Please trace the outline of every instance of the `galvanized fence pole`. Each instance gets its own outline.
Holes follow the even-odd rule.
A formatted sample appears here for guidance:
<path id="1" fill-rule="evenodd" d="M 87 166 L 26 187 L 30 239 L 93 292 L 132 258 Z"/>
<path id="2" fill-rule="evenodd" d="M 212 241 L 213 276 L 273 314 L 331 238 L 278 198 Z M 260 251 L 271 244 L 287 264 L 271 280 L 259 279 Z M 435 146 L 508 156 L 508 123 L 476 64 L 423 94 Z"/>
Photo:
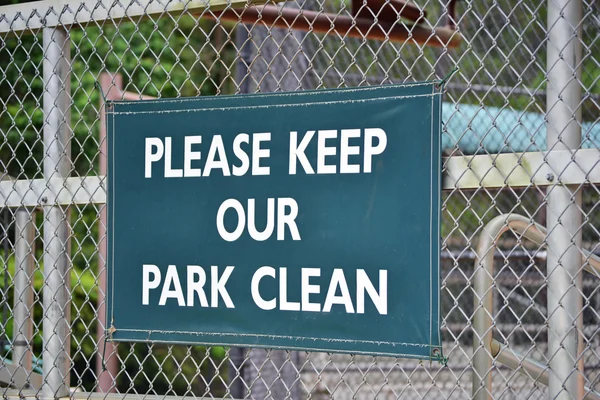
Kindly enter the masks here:
<path id="1" fill-rule="evenodd" d="M 305 33 L 288 29 L 274 29 L 263 27 L 251 27 L 252 34 L 249 38 L 246 26 L 240 25 L 236 31 L 239 53 L 236 78 L 241 93 L 257 91 L 264 92 L 291 91 L 312 89 L 315 84 L 310 68 L 310 62 L 307 50 L 303 45 Z M 301 392 L 299 375 L 300 359 L 298 352 L 278 350 L 251 349 L 247 353 L 248 360 L 241 360 L 240 356 L 244 356 L 245 350 L 235 350 L 230 355 L 233 368 L 230 375 L 231 382 L 235 382 L 236 372 L 241 371 L 242 380 L 248 387 L 250 399 L 268 399 L 298 398 Z M 241 397 L 243 386 L 238 384 L 233 387 L 232 395 Z M 294 4 L 287 4 L 291 8 L 299 7 Z"/>
<path id="2" fill-rule="evenodd" d="M 238 50 L 238 60 L 236 61 L 235 80 L 238 86 L 237 90 L 241 93 L 250 93 L 250 78 L 248 75 L 248 67 L 252 62 L 251 50 L 246 43 L 248 40 L 248 31 L 250 28 L 243 24 L 239 24 L 235 31 L 235 44 Z M 238 347 L 232 347 L 229 351 L 228 377 L 229 383 L 229 392 L 232 398 L 237 399 L 245 398 L 246 387 L 245 380 L 245 366 L 246 349 Z"/>
<path id="3" fill-rule="evenodd" d="M 98 349 L 106 355 L 103 361 L 100 351 L 97 357 L 96 364 L 96 373 L 98 381 L 97 391 L 103 393 L 111 393 L 116 391 L 116 377 L 119 367 L 116 343 L 105 342 L 105 330 L 108 326 L 106 319 L 106 306 L 107 274 L 106 268 L 107 252 L 107 206 L 102 204 L 98 224 L 98 290 L 97 313 L 98 320 L 97 329 L 97 339 Z M 107 172 L 107 152 L 105 110 L 104 98 L 101 98 L 99 117 L 100 121 L 99 144 L 99 174 L 106 176 Z M 99 79 L 101 88 L 107 100 L 119 100 L 122 87 L 122 76 L 118 74 L 114 75 L 107 73 L 102 73 Z"/>
<path id="4" fill-rule="evenodd" d="M 577 399 L 583 396 L 583 380 L 578 367 L 578 318 L 581 311 L 581 249 L 582 203 L 581 190 L 576 186 L 559 185 L 561 170 L 554 170 L 557 175 L 554 185 L 548 188 L 547 201 L 548 254 L 547 269 L 548 291 L 548 355 L 550 371 L 549 388 L 549 399 Z M 582 0 L 548 0 L 547 88 L 546 110 L 547 116 L 547 148 L 548 152 L 576 149 L 581 146 L 581 102 L 580 67 L 582 51 L 581 39 Z"/>
<path id="5" fill-rule="evenodd" d="M 33 323 L 33 299 L 34 248 L 35 232 L 34 211 L 26 208 L 18 208 L 15 214 L 15 265 L 14 288 L 13 329 L 12 358 L 13 364 L 19 366 L 27 375 L 32 369 L 32 353 Z"/>
<path id="6" fill-rule="evenodd" d="M 43 328 L 43 369 L 44 381 L 42 389 L 42 397 L 46 399 L 63 397 L 69 395 L 69 382 L 70 360 L 69 352 L 70 320 L 70 302 L 69 209 L 54 204 L 54 199 L 40 199 L 47 203 L 44 207 L 43 237 L 44 241 L 44 280 L 43 301 L 44 305 Z M 44 58 L 43 63 L 44 93 L 43 98 L 44 120 L 43 136 L 44 148 L 44 178 L 47 180 L 67 177 L 71 171 L 70 150 L 71 133 L 69 108 L 71 100 L 70 91 L 70 42 L 67 31 L 60 28 L 44 28 L 43 35 Z"/>

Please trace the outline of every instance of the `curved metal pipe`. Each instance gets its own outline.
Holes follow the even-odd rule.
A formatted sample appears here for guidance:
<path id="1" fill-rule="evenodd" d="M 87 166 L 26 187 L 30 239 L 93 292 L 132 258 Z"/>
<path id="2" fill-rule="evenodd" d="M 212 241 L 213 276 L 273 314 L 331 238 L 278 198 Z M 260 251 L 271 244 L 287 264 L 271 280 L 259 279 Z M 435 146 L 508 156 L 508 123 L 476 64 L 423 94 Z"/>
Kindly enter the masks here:
<path id="1" fill-rule="evenodd" d="M 502 344 L 496 340 L 492 340 L 491 347 L 492 356 L 496 358 L 496 360 L 504 365 L 533 379 L 538 382 L 548 386 L 549 382 L 549 370 L 547 366 L 537 361 L 523 355 L 511 349 L 507 346 Z M 584 398 L 587 400 L 600 400 L 600 394 L 589 387 L 584 387 L 585 393 Z"/>
<path id="2" fill-rule="evenodd" d="M 507 231 L 511 230 L 541 246 L 545 246 L 546 229 L 540 225 L 518 214 L 503 214 L 492 219 L 483 229 L 477 248 L 478 259 L 475 263 L 474 282 L 474 288 L 475 296 L 474 300 L 475 310 L 473 320 L 473 400 L 486 400 L 490 397 L 492 386 L 492 358 L 499 353 L 492 350 L 493 306 L 493 296 L 494 254 L 497 247 L 497 241 L 501 235 Z M 600 278 L 600 258 L 592 253 L 584 251 L 582 255 L 584 269 Z"/>

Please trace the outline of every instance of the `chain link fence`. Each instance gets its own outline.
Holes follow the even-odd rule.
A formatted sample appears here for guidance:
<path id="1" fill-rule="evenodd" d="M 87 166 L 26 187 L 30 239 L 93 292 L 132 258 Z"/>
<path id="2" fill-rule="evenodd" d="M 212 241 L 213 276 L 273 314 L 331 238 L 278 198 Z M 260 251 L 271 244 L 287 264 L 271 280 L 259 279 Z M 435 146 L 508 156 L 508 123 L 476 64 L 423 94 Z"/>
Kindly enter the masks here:
<path id="1" fill-rule="evenodd" d="M 19 3 L 4 0 L 0 9 L 0 191 L 1 257 L 0 378 L 3 396 L 80 397 L 123 395 L 250 399 L 466 399 L 600 398 L 600 274 L 593 254 L 600 253 L 600 174 L 600 6 L 597 1 L 522 0 L 416 0 L 419 21 L 405 17 L 411 3 L 385 1 L 397 12 L 390 23 L 389 13 L 372 1 L 295 0 L 262 8 L 224 3 L 211 11 L 198 2 L 166 0 L 78 1 Z M 442 202 L 442 331 L 447 365 L 402 359 L 269 350 L 151 344 L 104 343 L 104 309 L 106 240 L 104 176 L 106 172 L 103 100 L 215 95 L 377 85 L 444 78 L 455 66 L 458 70 L 447 86 L 443 107 L 444 188 Z M 503 361 L 511 348 L 516 354 L 512 367 Z M 523 216 L 511 226 L 507 213 Z M 484 227 L 499 220 L 499 232 Z M 344 18 L 354 22 L 342 29 L 338 26 Z M 319 26 L 317 19 L 325 17 L 329 22 Z M 489 317 L 491 326 L 477 325 Z"/>

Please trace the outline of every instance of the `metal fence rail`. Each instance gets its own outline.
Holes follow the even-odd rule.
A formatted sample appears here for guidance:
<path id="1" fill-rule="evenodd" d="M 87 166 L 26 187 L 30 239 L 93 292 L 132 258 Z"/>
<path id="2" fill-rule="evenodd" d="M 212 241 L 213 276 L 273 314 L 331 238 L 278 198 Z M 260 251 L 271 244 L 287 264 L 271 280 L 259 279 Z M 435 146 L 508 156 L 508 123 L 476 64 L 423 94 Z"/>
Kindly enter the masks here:
<path id="1" fill-rule="evenodd" d="M 63 0 L 20 3 L 9 0 L 0 3 L 0 204 L 1 212 L 0 391 L 4 397 L 143 398 L 326 399 L 334 398 L 553 399 L 597 398 L 600 387 L 600 294 L 596 256 L 600 239 L 600 4 L 591 0 L 415 0 L 413 5 L 399 0 L 373 1 L 301 0 L 261 6 L 265 2 L 162 0 Z M 442 329 L 447 366 L 391 358 L 233 348 L 147 344 L 106 344 L 104 307 L 106 240 L 104 99 L 199 96 L 373 85 L 443 78 L 455 67 L 459 70 L 446 87 L 443 106 L 442 307 Z"/>

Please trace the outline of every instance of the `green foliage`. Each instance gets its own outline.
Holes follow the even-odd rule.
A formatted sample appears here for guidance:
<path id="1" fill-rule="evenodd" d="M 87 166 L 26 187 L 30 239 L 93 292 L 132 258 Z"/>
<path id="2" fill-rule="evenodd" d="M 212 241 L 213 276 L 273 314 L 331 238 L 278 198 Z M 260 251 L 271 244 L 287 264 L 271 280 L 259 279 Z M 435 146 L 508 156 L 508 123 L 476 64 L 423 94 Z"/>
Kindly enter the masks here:
<path id="1" fill-rule="evenodd" d="M 93 273 L 89 270 L 79 271 L 73 268 L 70 273 L 70 277 L 72 284 L 72 307 L 71 314 L 75 315 L 79 314 L 78 309 L 83 306 L 93 304 L 97 301 L 97 288 L 96 279 Z M 35 259 L 35 268 L 33 276 L 34 304 L 34 326 L 41 326 L 43 318 L 43 312 L 42 308 L 43 300 L 43 260 L 39 258 Z M 0 287 L 4 293 L 8 292 L 8 297 L 4 299 L 7 303 L 8 310 L 11 310 L 14 303 L 14 289 L 13 282 L 15 275 L 14 257 L 10 257 L 5 267 L 0 271 Z M 42 331 L 37 329 L 34 333 L 34 354 L 42 354 Z M 14 328 L 12 322 L 12 318 L 8 319 L 3 333 L 8 338 L 12 338 Z M 73 325 L 73 335 L 75 338 L 84 336 L 77 333 L 78 329 L 77 324 Z M 8 284 L 7 288 L 4 287 L 5 274 Z M 93 349 L 87 348 L 90 355 Z M 42 254 L 38 251 L 38 258 Z"/>
<path id="2" fill-rule="evenodd" d="M 95 86 L 101 72 L 120 73 L 123 77 L 125 90 L 160 97 L 211 95 L 233 90 L 226 82 L 225 65 L 233 65 L 233 44 L 224 42 L 225 28 L 213 29 L 214 22 L 184 16 L 175 19 L 165 18 L 123 22 L 117 25 L 107 22 L 70 30 L 71 48 L 71 124 L 73 139 L 70 143 L 74 168 L 72 176 L 98 175 L 99 115 L 101 95 Z M 42 108 L 43 86 L 42 61 L 43 57 L 42 34 L 0 37 L 0 99 L 5 107 L 0 109 L 0 169 L 19 179 L 41 178 L 43 153 L 42 133 L 43 115 Z M 96 349 L 96 311 L 98 296 L 98 207 L 89 206 L 71 207 L 71 257 L 72 261 L 71 278 L 72 301 L 71 308 L 71 354 L 73 361 L 71 384 L 93 391 L 96 383 L 93 372 L 96 354 L 103 349 Z M 185 393 L 190 391 L 198 395 L 210 392 L 215 396 L 224 391 L 219 382 L 208 384 L 215 373 L 206 361 L 207 349 L 202 347 L 127 345 L 118 345 L 121 356 L 126 359 L 124 372 L 120 372 L 117 384 L 119 390 L 126 391 L 132 387 L 141 392 L 151 387 L 158 393 Z M 35 354 L 42 354 L 42 245 L 38 243 L 35 285 L 36 294 L 35 323 L 39 328 L 35 335 Z M 224 348 L 210 349 L 214 362 L 224 357 Z M 11 283 L 15 267 L 11 264 L 4 272 Z M 144 364 L 144 375 L 139 372 L 139 362 L 152 354 Z M 4 332 L 10 338 L 12 334 L 12 324 L 8 323 Z M 38 230 L 42 225 L 42 215 L 38 212 Z M 206 380 L 197 376 L 202 373 L 210 375 Z"/>

